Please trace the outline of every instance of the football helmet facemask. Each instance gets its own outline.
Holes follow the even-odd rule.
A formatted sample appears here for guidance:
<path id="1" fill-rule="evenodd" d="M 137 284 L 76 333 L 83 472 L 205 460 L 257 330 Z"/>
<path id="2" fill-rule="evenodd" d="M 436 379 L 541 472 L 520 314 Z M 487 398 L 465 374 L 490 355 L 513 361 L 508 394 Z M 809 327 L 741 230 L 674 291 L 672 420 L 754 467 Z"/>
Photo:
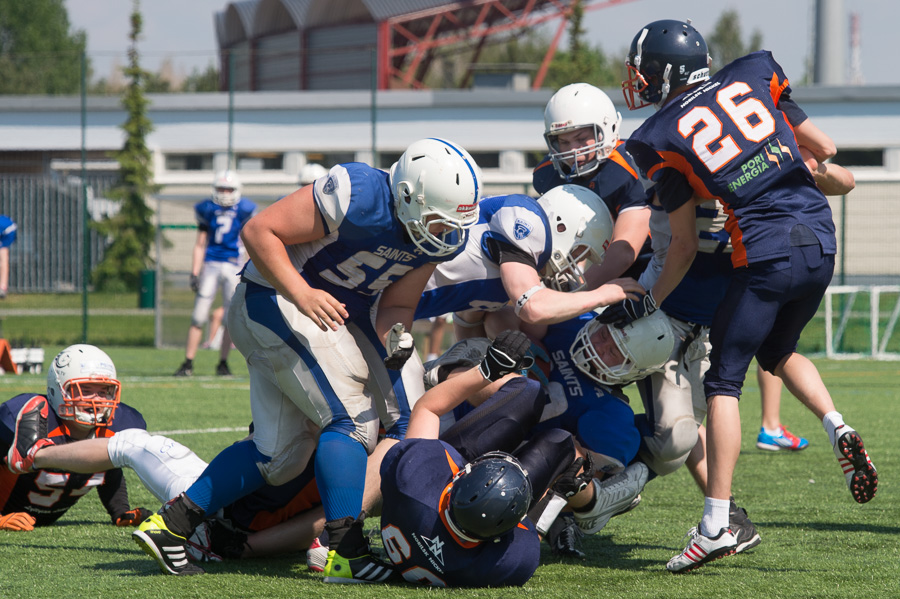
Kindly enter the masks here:
<path id="1" fill-rule="evenodd" d="M 649 315 L 636 320 L 622 328 L 600 323 L 596 318 L 587 323 L 578 334 L 569 351 L 574 364 L 585 374 L 600 384 L 609 385 L 623 385 L 642 378 L 660 369 L 669 358 L 675 345 L 675 335 L 666 315 L 662 311 L 658 310 Z M 600 356 L 607 353 L 602 348 L 598 351 L 595 342 L 604 343 L 604 334 L 600 328 L 605 328 L 608 335 L 624 358 L 622 364 L 609 364 Z"/>
<path id="2" fill-rule="evenodd" d="M 527 473 L 516 458 L 504 452 L 494 451 L 480 456 L 459 470 L 449 486 L 449 500 L 443 514 L 452 531 L 463 540 L 473 542 L 490 540 L 511 531 L 525 516 L 532 500 L 532 487 Z"/>
<path id="3" fill-rule="evenodd" d="M 47 395 L 49 403 L 59 418 L 87 426 L 107 426 L 111 424 L 120 401 L 121 384 L 116 378 L 115 365 L 107 354 L 95 346 L 78 343 L 63 350 L 54 358 L 49 370 L 47 380 Z M 85 392 L 84 386 L 89 384 L 98 386 L 97 392 Z"/>
<path id="4" fill-rule="evenodd" d="M 602 90 L 586 83 L 574 83 L 560 88 L 551 98 L 544 111 L 545 130 L 544 137 L 550 153 L 551 160 L 558 174 L 566 180 L 576 177 L 586 176 L 595 171 L 614 149 L 618 143 L 622 118 L 610 99 Z M 585 145 L 572 149 L 562 149 L 558 136 L 580 130 L 585 130 L 585 139 L 591 140 Z"/>
<path id="5" fill-rule="evenodd" d="M 235 172 L 230 170 L 225 170 L 217 173 L 214 180 L 213 187 L 213 201 L 217 204 L 223 207 L 229 207 L 239 203 L 241 196 L 241 184 Z"/>
<path id="6" fill-rule="evenodd" d="M 622 84 L 625 99 L 630 111 L 652 104 L 660 108 L 664 104 L 672 90 L 708 80 L 710 75 L 709 67 L 711 62 L 706 42 L 700 33 L 688 22 L 673 20 L 660 20 L 646 25 L 633 39 L 626 60 L 628 78 Z"/>
<path id="7" fill-rule="evenodd" d="M 552 246 L 550 259 L 540 274 L 546 286 L 561 291 L 577 291 L 585 286 L 584 273 L 588 265 L 601 263 L 611 239 L 614 225 L 609 210 L 601 198 L 585 187 L 568 184 L 551 189 L 538 199 L 539 205 L 544 209 L 550 225 Z"/>
<path id="8" fill-rule="evenodd" d="M 466 240 L 466 229 L 477 222 L 479 213 L 478 205 L 482 192 L 481 172 L 474 160 L 464 149 L 451 142 L 434 138 L 429 138 L 413 142 L 390 169 L 390 179 L 397 217 L 405 227 L 413 242 L 422 252 L 430 256 L 446 256 L 457 250 Z M 442 226 L 446 229 L 439 233 L 432 233 L 430 227 Z"/>

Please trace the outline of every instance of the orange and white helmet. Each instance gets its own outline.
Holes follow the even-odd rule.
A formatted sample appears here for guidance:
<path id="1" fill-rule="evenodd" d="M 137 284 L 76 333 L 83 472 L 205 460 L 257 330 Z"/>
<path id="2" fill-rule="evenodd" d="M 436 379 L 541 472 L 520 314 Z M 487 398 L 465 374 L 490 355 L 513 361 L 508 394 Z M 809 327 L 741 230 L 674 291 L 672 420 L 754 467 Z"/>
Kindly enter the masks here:
<path id="1" fill-rule="evenodd" d="M 68 347 L 60 352 L 54 359 L 49 369 L 47 380 L 47 395 L 49 403 L 59 418 L 90 426 L 107 426 L 112 423 L 120 399 L 121 385 L 116 376 L 116 368 L 110 357 L 103 351 L 93 345 L 77 344 Z M 101 392 L 85 394 L 81 388 L 87 384 L 97 384 Z"/>
<path id="2" fill-rule="evenodd" d="M 214 180 L 213 187 L 213 201 L 217 204 L 224 207 L 229 207 L 239 203 L 241 196 L 241 184 L 235 172 L 230 170 L 225 170 L 217 173 Z"/>
<path id="3" fill-rule="evenodd" d="M 451 254 L 466 241 L 465 229 L 478 222 L 479 210 L 478 205 L 483 189 L 480 169 L 468 152 L 456 144 L 442 139 L 428 138 L 413 142 L 390 169 L 390 178 L 397 218 L 404 224 L 412 240 L 421 251 L 430 256 L 445 256 Z M 447 230 L 439 235 L 430 233 L 429 225 L 445 225 Z"/>

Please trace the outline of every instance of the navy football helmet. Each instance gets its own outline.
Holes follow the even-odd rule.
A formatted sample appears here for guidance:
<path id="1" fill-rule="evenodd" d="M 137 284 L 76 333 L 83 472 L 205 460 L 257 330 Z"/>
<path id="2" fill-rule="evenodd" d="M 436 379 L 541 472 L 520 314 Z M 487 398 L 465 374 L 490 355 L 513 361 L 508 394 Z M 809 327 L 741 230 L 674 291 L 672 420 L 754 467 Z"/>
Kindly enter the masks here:
<path id="1" fill-rule="evenodd" d="M 700 33 L 688 22 L 673 20 L 660 20 L 647 25 L 633 38 L 626 61 L 628 79 L 622 82 L 623 92 L 629 109 L 634 110 L 651 104 L 661 107 L 665 102 L 671 90 L 708 80 L 710 59 L 706 42 Z"/>
<path id="2" fill-rule="evenodd" d="M 516 458 L 506 453 L 497 451 L 487 453 L 475 459 L 459 471 L 452 481 L 449 496 L 449 505 L 445 514 L 454 533 L 468 541 L 485 541 L 501 536 L 514 528 L 526 514 L 532 498 L 532 487 L 527 473 Z"/>

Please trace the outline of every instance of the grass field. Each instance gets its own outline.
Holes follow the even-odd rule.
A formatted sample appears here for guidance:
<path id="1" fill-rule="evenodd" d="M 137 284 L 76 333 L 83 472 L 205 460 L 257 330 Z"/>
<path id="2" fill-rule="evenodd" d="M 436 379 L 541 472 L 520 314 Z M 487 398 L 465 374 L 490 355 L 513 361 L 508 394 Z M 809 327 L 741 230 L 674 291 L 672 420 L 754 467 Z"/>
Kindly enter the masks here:
<path id="1" fill-rule="evenodd" d="M 664 570 L 665 561 L 683 547 L 682 535 L 702 516 L 702 498 L 685 469 L 648 483 L 639 508 L 610 522 L 601 533 L 585 539 L 586 560 L 559 560 L 544 549 L 543 564 L 529 583 L 521 589 L 429 590 L 405 586 L 327 585 L 306 569 L 302 553 L 277 559 L 236 561 L 208 566 L 209 575 L 183 578 L 162 576 L 155 565 L 130 539 L 131 529 L 113 527 L 94 492 L 85 497 L 56 525 L 26 533 L 0 532 L 0 598 L 52 596 L 85 597 L 261 598 L 332 597 L 346 599 L 389 595 L 400 598 L 428 596 L 574 598 L 793 598 L 900 597 L 900 509 L 895 482 L 900 460 L 896 429 L 900 424 L 900 363 L 817 361 L 822 374 L 847 422 L 860 431 L 881 478 L 876 499 L 862 507 L 853 502 L 820 424 L 792 398 L 784 398 L 782 419 L 794 432 L 810 439 L 810 448 L 798 454 L 760 452 L 755 447 L 760 405 L 755 380 L 748 382 L 742 403 L 743 447 L 735 479 L 735 494 L 759 529 L 763 542 L 757 548 L 703 567 L 692 573 L 674 576 Z M 124 384 L 123 400 L 142 411 L 151 431 L 181 431 L 170 434 L 208 460 L 239 436 L 250 419 L 247 373 L 237 352 L 231 360 L 234 379 L 199 376 L 186 380 L 169 377 L 182 359 L 181 350 L 110 348 Z M 44 389 L 44 377 L 38 375 L 0 376 L 0 393 L 4 399 L 19 393 Z M 127 472 L 132 506 L 159 507 L 131 472 Z M 199 354 L 195 373 L 213 373 L 217 355 L 208 351 Z M 48 358 L 61 348 L 45 347 Z M 217 428 L 227 432 L 189 432 Z"/>

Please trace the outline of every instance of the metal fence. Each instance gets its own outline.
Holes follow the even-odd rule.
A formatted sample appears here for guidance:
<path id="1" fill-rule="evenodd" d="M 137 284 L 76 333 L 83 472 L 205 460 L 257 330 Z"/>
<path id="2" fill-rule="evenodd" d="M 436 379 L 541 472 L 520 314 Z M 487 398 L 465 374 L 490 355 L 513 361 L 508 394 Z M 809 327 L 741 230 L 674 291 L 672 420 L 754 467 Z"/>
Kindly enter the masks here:
<path id="1" fill-rule="evenodd" d="M 115 177 L 94 177 L 87 180 L 87 207 L 83 195 L 84 188 L 80 178 L 64 178 L 49 176 L 5 176 L 0 176 L 0 213 L 9 216 L 17 225 L 17 239 L 10 252 L 10 293 L 50 293 L 81 292 L 86 278 L 102 259 L 107 240 L 89 227 L 89 219 L 98 219 L 115 211 L 116 205 L 103 197 L 105 192 L 115 184 Z M 87 262 L 85 258 L 85 227 L 88 227 Z M 89 265 L 86 273 L 85 263 Z"/>

